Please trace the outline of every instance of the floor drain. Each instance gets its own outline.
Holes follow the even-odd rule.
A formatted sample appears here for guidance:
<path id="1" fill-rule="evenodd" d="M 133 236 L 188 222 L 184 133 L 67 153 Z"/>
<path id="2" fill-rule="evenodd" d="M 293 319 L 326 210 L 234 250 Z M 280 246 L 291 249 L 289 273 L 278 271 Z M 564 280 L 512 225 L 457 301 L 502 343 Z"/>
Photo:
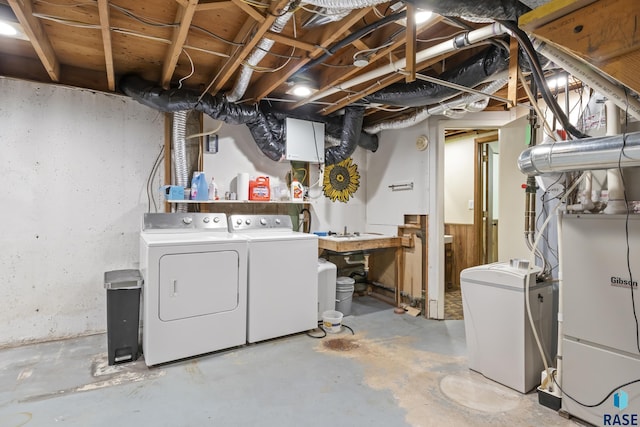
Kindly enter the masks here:
<path id="1" fill-rule="evenodd" d="M 324 347 L 331 350 L 340 351 L 347 351 L 359 348 L 359 345 L 355 341 L 347 339 L 341 338 L 334 339 L 330 339 L 323 342 Z"/>

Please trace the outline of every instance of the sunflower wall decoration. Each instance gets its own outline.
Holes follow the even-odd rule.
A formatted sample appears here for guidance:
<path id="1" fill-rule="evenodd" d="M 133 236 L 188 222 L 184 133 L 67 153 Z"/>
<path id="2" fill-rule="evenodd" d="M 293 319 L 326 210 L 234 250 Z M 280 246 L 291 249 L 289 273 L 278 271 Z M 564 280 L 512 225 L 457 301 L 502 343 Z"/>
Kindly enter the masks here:
<path id="1" fill-rule="evenodd" d="M 352 163 L 352 159 L 348 158 L 338 163 L 327 166 L 324 174 L 323 185 L 323 191 L 326 197 L 330 198 L 334 202 L 338 200 L 345 203 L 349 200 L 350 196 L 356 192 L 360 184 L 359 180 L 360 176 L 357 170 L 357 165 Z"/>

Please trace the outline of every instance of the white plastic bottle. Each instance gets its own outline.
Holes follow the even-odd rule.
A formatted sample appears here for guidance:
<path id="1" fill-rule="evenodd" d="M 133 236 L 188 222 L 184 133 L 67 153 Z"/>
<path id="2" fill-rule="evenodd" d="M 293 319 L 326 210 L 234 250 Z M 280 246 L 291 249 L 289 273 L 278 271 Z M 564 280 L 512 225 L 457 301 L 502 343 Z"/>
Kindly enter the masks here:
<path id="1" fill-rule="evenodd" d="M 294 201 L 298 201 L 300 202 L 304 200 L 304 188 L 300 182 L 294 179 L 291 184 L 291 200 Z"/>
<path id="2" fill-rule="evenodd" d="M 208 187 L 208 196 L 209 200 L 219 200 L 217 184 L 214 182 L 214 178 L 212 178 L 210 183 Z"/>

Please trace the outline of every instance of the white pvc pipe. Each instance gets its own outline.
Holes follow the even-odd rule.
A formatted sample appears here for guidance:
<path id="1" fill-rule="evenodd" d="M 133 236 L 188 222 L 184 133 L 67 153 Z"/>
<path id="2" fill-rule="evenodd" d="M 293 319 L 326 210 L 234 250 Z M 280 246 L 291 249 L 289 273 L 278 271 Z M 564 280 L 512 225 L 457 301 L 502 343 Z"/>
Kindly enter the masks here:
<path id="1" fill-rule="evenodd" d="M 625 201 L 623 180 L 619 168 L 612 168 L 607 170 L 607 180 L 609 199 L 606 207 L 604 211 L 605 214 L 621 214 L 626 213 L 627 209 Z M 611 100 L 605 101 L 606 123 L 606 135 L 609 136 L 620 134 L 620 110 Z"/>
<path id="2" fill-rule="evenodd" d="M 558 267 L 558 298 L 557 329 L 556 369 L 559 374 L 556 381 L 559 388 L 562 388 L 562 375 L 563 345 L 563 306 L 564 302 L 563 279 L 563 258 L 562 254 L 563 246 L 562 219 L 562 211 L 559 209 L 557 219 L 557 231 Z"/>
<path id="3" fill-rule="evenodd" d="M 406 58 L 403 58 L 387 65 L 357 76 L 334 87 L 316 93 L 310 97 L 300 102 L 299 105 L 303 105 L 307 103 L 315 101 L 338 92 L 383 76 L 389 74 L 394 73 L 406 67 Z M 460 36 L 420 51 L 416 53 L 416 64 L 446 53 L 454 51 L 460 48 L 456 44 L 456 40 L 460 40 Z M 507 32 L 507 29 L 500 24 L 494 22 L 494 24 L 466 33 L 465 42 L 464 46 L 470 45 Z"/>
<path id="4" fill-rule="evenodd" d="M 538 41 L 534 41 L 534 48 L 544 56 L 598 92 L 605 95 L 621 109 L 627 111 L 633 117 L 640 120 L 640 103 L 634 98 L 627 95 L 623 89 L 608 80 L 599 74 L 588 64 L 571 56 L 556 48 L 548 44 Z"/>

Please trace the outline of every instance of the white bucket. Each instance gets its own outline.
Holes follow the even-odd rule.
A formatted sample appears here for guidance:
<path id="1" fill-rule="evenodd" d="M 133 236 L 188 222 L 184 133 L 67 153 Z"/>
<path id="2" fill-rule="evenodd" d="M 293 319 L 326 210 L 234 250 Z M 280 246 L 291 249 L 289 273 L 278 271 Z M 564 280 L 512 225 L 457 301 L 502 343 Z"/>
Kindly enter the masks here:
<path id="1" fill-rule="evenodd" d="M 353 278 L 341 276 L 337 278 L 336 287 L 336 302 L 335 306 L 336 310 L 341 312 L 345 316 L 351 315 L 351 309 L 353 293 L 355 288 L 355 281 Z"/>
<path id="2" fill-rule="evenodd" d="M 329 333 L 339 333 L 341 329 L 341 323 L 343 316 L 341 312 L 333 310 L 327 310 L 322 313 L 323 323 L 324 330 Z"/>

